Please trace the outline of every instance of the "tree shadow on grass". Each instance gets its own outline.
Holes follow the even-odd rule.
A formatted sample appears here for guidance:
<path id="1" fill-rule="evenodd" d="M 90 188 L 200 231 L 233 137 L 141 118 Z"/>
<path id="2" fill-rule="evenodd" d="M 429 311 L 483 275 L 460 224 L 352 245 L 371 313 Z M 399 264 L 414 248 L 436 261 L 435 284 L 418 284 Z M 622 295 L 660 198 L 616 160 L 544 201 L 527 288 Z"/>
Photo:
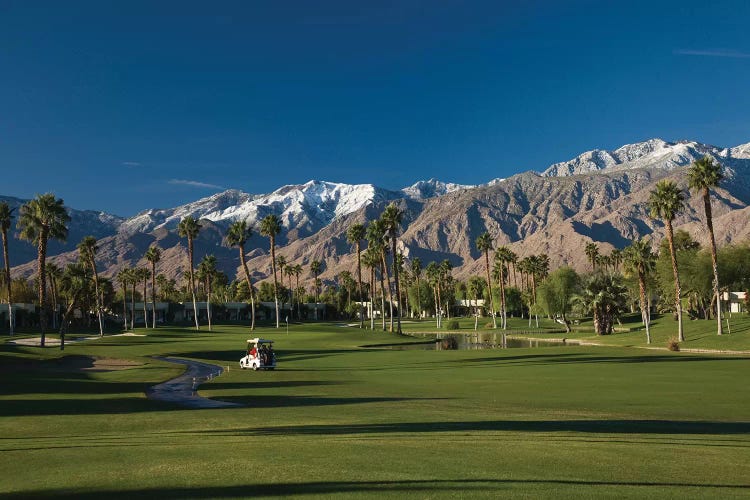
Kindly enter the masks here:
<path id="1" fill-rule="evenodd" d="M 502 354 L 475 358 L 466 358 L 450 360 L 453 364 L 482 363 L 488 363 L 493 362 L 499 364 L 511 363 L 516 364 L 527 364 L 531 365 L 569 363 L 579 364 L 606 363 L 631 364 L 636 363 L 689 362 L 711 362 L 720 361 L 747 362 L 747 358 L 739 356 L 716 356 L 694 355 L 664 354 L 654 354 L 631 356 L 604 356 L 587 353 L 570 353 L 566 352 L 553 354 L 530 354 L 506 356 Z"/>
<path id="2" fill-rule="evenodd" d="M 547 486 L 552 489 L 571 487 L 578 491 L 580 487 L 607 488 L 694 488 L 705 494 L 720 489 L 747 490 L 750 484 L 695 483 L 685 482 L 605 481 L 569 479 L 503 479 L 477 478 L 473 479 L 431 479 L 368 481 L 330 481 L 254 484 L 208 487 L 176 487 L 146 488 L 131 490 L 78 490 L 74 489 L 34 490 L 8 494 L 6 498 L 32 498 L 52 496 L 59 498 L 94 499 L 128 499 L 136 497 L 171 499 L 220 498 L 246 498 L 260 496 L 322 495 L 368 493 L 435 494 L 445 493 L 458 494 L 469 494 L 492 493 L 501 495 L 513 488 L 517 494 L 524 485 Z M 593 488 L 589 493 L 597 493 Z"/>
<path id="3" fill-rule="evenodd" d="M 253 435 L 342 435 L 406 433 L 469 432 L 503 431 L 518 432 L 564 432 L 618 434 L 714 435 L 731 435 L 750 434 L 750 422 L 681 421 L 665 420 L 546 420 L 532 421 L 497 420 L 492 421 L 422 422 L 407 422 L 376 424 L 339 424 L 241 428 L 207 432 L 222 435 L 228 434 L 240 436 Z"/>
<path id="4" fill-rule="evenodd" d="M 220 395 L 211 399 L 227 402 L 236 403 L 251 408 L 273 408 L 296 407 L 325 406 L 333 406 L 378 403 L 394 403 L 419 400 L 424 401 L 429 400 L 433 402 L 434 398 L 423 398 L 379 397 L 335 397 L 313 396 L 273 396 L 269 395 L 227 396 Z"/>

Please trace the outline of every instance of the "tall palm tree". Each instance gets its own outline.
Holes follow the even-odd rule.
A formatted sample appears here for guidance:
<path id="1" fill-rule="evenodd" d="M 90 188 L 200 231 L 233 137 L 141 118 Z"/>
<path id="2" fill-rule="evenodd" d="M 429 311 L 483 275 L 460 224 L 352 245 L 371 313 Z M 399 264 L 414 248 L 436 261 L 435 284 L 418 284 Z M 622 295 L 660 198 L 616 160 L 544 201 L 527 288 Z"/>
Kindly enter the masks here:
<path id="1" fill-rule="evenodd" d="M 382 219 L 384 224 L 385 236 L 389 239 L 391 246 L 392 267 L 394 278 L 396 296 L 399 300 L 397 311 L 397 333 L 402 334 L 401 323 L 402 311 L 400 301 L 400 291 L 399 268 L 397 264 L 397 260 L 396 241 L 402 220 L 403 215 L 403 211 L 398 208 L 394 202 L 387 206 L 382 215 Z M 390 322 L 390 329 L 393 333 L 393 315 L 391 315 Z"/>
<path id="2" fill-rule="evenodd" d="M 313 260 L 310 264 L 310 271 L 312 272 L 314 279 L 314 291 L 316 307 L 315 308 L 315 320 L 318 320 L 318 277 L 321 271 L 322 267 L 321 262 L 317 260 Z"/>
<path id="3" fill-rule="evenodd" d="M 493 321 L 493 328 L 497 328 L 493 294 L 492 291 L 492 282 L 490 274 L 489 257 L 489 251 L 493 249 L 492 239 L 488 232 L 485 232 L 476 239 L 476 245 L 478 250 L 484 254 L 485 260 L 486 275 L 490 299 L 491 312 Z"/>
<path id="4" fill-rule="evenodd" d="M 0 202 L 0 233 L 2 237 L 3 255 L 7 291 L 8 309 L 9 333 L 12 337 L 14 333 L 14 324 L 12 302 L 12 281 L 10 271 L 10 267 L 8 247 L 8 230 L 10 229 L 13 217 L 12 212 L 8 204 L 4 202 Z"/>
<path id="5" fill-rule="evenodd" d="M 227 231 L 226 238 L 230 246 L 236 246 L 239 248 L 240 260 L 250 295 L 251 301 L 251 330 L 255 329 L 255 309 L 254 294 L 249 271 L 247 265 L 244 246 L 247 241 L 252 235 L 252 228 L 244 221 L 237 221 L 230 225 Z"/>
<path id="6" fill-rule="evenodd" d="M 283 288 L 284 282 L 284 274 L 287 263 L 286 257 L 282 255 L 278 255 L 276 258 L 276 265 L 279 275 L 279 280 Z"/>
<path id="7" fill-rule="evenodd" d="M 374 247 L 368 245 L 368 248 L 362 253 L 362 261 L 366 267 L 370 268 L 370 295 L 369 299 L 370 303 L 370 310 L 369 314 L 370 318 L 370 329 L 374 331 L 374 319 L 375 315 L 374 313 L 376 289 L 375 280 L 376 282 L 376 269 L 379 265 L 380 261 L 380 252 Z"/>
<path id="8" fill-rule="evenodd" d="M 597 258 L 599 254 L 598 244 L 591 242 L 586 244 L 585 249 L 585 253 L 588 259 L 592 266 L 592 270 L 594 271 L 596 270 Z"/>
<path id="9" fill-rule="evenodd" d="M 147 303 L 147 285 L 148 281 L 151 276 L 151 272 L 145 267 L 143 268 L 135 268 L 135 274 L 134 279 L 136 284 L 143 284 L 143 290 L 142 299 L 144 318 L 144 328 L 148 328 Z M 135 283 L 134 288 L 135 290 Z"/>
<path id="10" fill-rule="evenodd" d="M 656 219 L 662 219 L 665 223 L 671 258 L 675 287 L 675 306 L 678 324 L 678 338 L 680 342 L 684 341 L 684 337 L 682 317 L 682 310 L 680 298 L 681 294 L 681 290 L 677 259 L 674 242 L 674 235 L 672 223 L 678 212 L 682 210 L 684 206 L 684 198 L 683 194 L 677 186 L 675 182 L 668 180 L 658 181 L 655 188 L 650 194 L 649 201 L 650 217 Z"/>
<path id="11" fill-rule="evenodd" d="M 411 267 L 411 272 L 416 282 L 417 292 L 417 299 L 418 317 L 421 318 L 422 312 L 421 301 L 420 284 L 420 280 L 422 272 L 422 265 L 421 261 L 418 257 L 412 258 L 410 269 Z"/>
<path id="12" fill-rule="evenodd" d="M 501 321 L 503 330 L 507 329 L 507 311 L 504 278 L 505 265 L 512 262 L 514 256 L 511 250 L 506 246 L 501 246 L 495 252 L 495 264 L 498 270 L 501 295 Z"/>
<path id="13" fill-rule="evenodd" d="M 157 283 L 156 264 L 161 260 L 161 250 L 155 246 L 150 246 L 145 254 L 146 259 L 151 265 L 151 270 L 152 286 L 151 290 L 152 312 L 152 328 L 156 329 L 156 281 Z"/>
<path id="14" fill-rule="evenodd" d="M 656 257 L 652 251 L 650 246 L 644 239 L 639 239 L 632 242 L 630 246 L 625 249 L 624 256 L 625 265 L 627 270 L 636 274 L 639 282 L 639 289 L 640 307 L 646 334 L 647 343 L 651 344 L 650 324 L 646 294 L 646 278 L 653 270 L 655 266 Z"/>
<path id="15" fill-rule="evenodd" d="M 124 268 L 117 272 L 116 279 L 120 284 L 123 294 L 123 308 L 124 328 L 126 332 L 128 329 L 127 298 L 127 294 L 128 286 L 130 283 L 130 269 Z"/>
<path id="16" fill-rule="evenodd" d="M 623 255 L 623 251 L 616 248 L 612 250 L 610 256 L 610 260 L 613 266 L 613 271 L 618 272 L 623 261 L 624 256 Z"/>
<path id="17" fill-rule="evenodd" d="M 20 231 L 20 237 L 37 245 L 38 253 L 37 261 L 38 281 L 38 294 L 40 310 L 40 326 L 41 334 L 40 345 L 44 348 L 47 323 L 46 271 L 45 266 L 48 240 L 52 238 L 64 242 L 68 233 L 67 223 L 71 219 L 65 209 L 63 200 L 50 193 L 40 195 L 21 206 L 19 218 L 17 224 Z"/>
<path id="18" fill-rule="evenodd" d="M 298 319 L 300 320 L 302 319 L 301 314 L 301 303 L 302 299 L 300 296 L 299 277 L 303 271 L 301 264 L 296 264 L 292 266 L 292 272 L 295 277 L 295 287 L 297 291 L 297 305 Z"/>
<path id="19" fill-rule="evenodd" d="M 194 261 L 194 240 L 197 236 L 202 226 L 193 216 L 188 216 L 181 220 L 178 226 L 178 234 L 182 237 L 187 238 L 188 244 L 189 274 L 189 286 L 192 298 L 196 331 L 200 328 L 199 326 L 197 305 L 195 288 L 194 271 L 193 265 Z"/>
<path id="20" fill-rule="evenodd" d="M 68 303 L 63 316 L 59 333 L 60 337 L 60 349 L 64 351 L 65 345 L 65 336 L 67 331 L 67 327 L 74 309 L 81 299 L 90 292 L 90 284 L 91 278 L 87 272 L 87 264 L 81 263 L 77 264 L 69 264 L 61 275 L 61 293 L 67 297 Z"/>
<path id="21" fill-rule="evenodd" d="M 355 246 L 355 250 L 357 257 L 357 276 L 360 307 L 360 328 L 364 328 L 364 322 L 363 301 L 364 301 L 362 285 L 361 260 L 361 242 L 365 237 L 366 233 L 364 224 L 358 223 L 349 227 L 347 231 L 347 240 Z"/>
<path id="22" fill-rule="evenodd" d="M 99 326 L 100 337 L 103 337 L 103 326 L 101 300 L 99 289 L 99 279 L 95 261 L 97 250 L 98 252 L 97 240 L 92 236 L 86 236 L 78 245 L 77 247 L 81 261 L 91 269 L 94 283 L 95 293 L 95 301 L 97 313 L 97 317 Z"/>
<path id="23" fill-rule="evenodd" d="M 286 265 L 284 270 L 289 282 L 289 307 L 290 315 L 293 316 L 294 306 L 293 308 L 294 302 L 294 290 L 292 284 L 292 277 L 294 273 L 294 267 L 291 263 Z"/>
<path id="24" fill-rule="evenodd" d="M 212 282 L 217 272 L 217 266 L 216 268 L 217 261 L 215 255 L 206 255 L 199 264 L 198 270 L 204 282 L 207 295 L 207 310 L 208 328 L 210 332 L 212 330 L 211 311 L 211 304 Z"/>
<path id="25" fill-rule="evenodd" d="M 385 243 L 385 225 L 383 219 L 381 218 L 373 221 L 368 225 L 366 232 L 368 243 L 368 249 L 372 249 L 378 253 L 380 257 L 380 267 L 381 304 L 383 308 L 382 314 L 383 324 L 383 329 L 385 332 L 385 313 L 384 309 L 386 296 L 385 294 L 386 288 L 383 283 L 384 279 L 387 283 L 388 299 L 390 305 L 389 310 L 391 319 L 393 316 L 393 307 L 391 286 L 386 257 L 388 247 Z"/>
<path id="26" fill-rule="evenodd" d="M 49 262 L 45 265 L 51 296 L 52 312 L 51 316 L 53 329 L 57 328 L 59 297 L 58 289 L 59 291 L 59 284 L 63 277 L 64 271 L 54 263 Z"/>
<path id="27" fill-rule="evenodd" d="M 717 334 L 722 336 L 721 309 L 721 302 L 719 292 L 719 284 L 717 260 L 717 254 L 712 217 L 712 210 L 710 196 L 710 189 L 718 187 L 719 183 L 723 179 L 722 168 L 720 164 L 714 162 L 710 155 L 698 160 L 692 164 L 688 172 L 688 177 L 689 187 L 694 190 L 700 192 L 704 203 L 704 208 L 706 219 L 706 225 L 709 235 L 712 261 L 713 281 L 713 292 L 716 302 Z"/>
<path id="28" fill-rule="evenodd" d="M 276 266 L 276 255 L 275 253 L 276 237 L 281 231 L 281 221 L 278 216 L 274 214 L 270 214 L 262 219 L 260 223 L 260 234 L 269 238 L 270 240 L 271 259 L 274 287 L 274 295 L 276 315 L 276 328 L 279 328 L 279 320 L 278 285 Z"/>

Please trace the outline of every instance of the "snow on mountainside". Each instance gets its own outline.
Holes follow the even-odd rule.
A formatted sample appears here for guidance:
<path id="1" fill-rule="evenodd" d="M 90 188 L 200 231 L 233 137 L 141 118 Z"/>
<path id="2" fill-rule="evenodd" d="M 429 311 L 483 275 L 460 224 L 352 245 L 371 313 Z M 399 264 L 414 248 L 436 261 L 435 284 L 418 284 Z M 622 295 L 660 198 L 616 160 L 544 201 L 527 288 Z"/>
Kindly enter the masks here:
<path id="1" fill-rule="evenodd" d="M 569 161 L 553 164 L 542 173 L 543 176 L 558 177 L 593 173 L 604 170 L 611 171 L 644 168 L 656 168 L 669 170 L 690 165 L 694 161 L 708 155 L 713 157 L 729 169 L 728 175 L 732 177 L 736 168 L 750 168 L 750 144 L 723 149 L 693 141 L 668 142 L 657 138 L 638 143 L 625 145 L 613 151 L 597 150 L 588 151 Z"/>
<path id="2" fill-rule="evenodd" d="M 176 208 L 157 210 L 147 210 L 122 223 L 121 232 L 148 232 L 161 227 L 170 229 L 176 227 L 185 216 L 192 216 L 199 219 L 207 219 L 220 224 L 228 224 L 236 220 L 247 220 L 253 223 L 272 213 L 278 215 L 286 228 L 302 227 L 306 233 L 315 231 L 331 222 L 334 218 L 349 214 L 374 201 L 396 199 L 401 198 L 401 194 L 376 187 L 370 184 L 353 185 L 312 180 L 304 184 L 284 186 L 268 194 L 260 195 L 251 195 L 238 190 L 229 190 Z"/>
<path id="3" fill-rule="evenodd" d="M 401 190 L 401 192 L 409 198 L 418 200 L 441 196 L 455 191 L 474 188 L 474 185 L 465 185 L 453 183 L 447 183 L 431 178 L 432 179 L 419 181 L 412 185 Z"/>

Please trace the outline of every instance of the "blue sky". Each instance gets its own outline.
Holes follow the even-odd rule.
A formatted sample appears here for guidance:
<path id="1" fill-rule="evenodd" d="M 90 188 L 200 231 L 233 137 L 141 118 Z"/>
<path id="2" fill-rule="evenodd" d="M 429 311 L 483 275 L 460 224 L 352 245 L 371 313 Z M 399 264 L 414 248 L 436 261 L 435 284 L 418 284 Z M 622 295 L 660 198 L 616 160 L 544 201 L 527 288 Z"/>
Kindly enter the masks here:
<path id="1" fill-rule="evenodd" d="M 230 187 L 263 194 L 282 185 L 316 179 L 399 188 L 429 177 L 460 183 L 478 183 L 530 169 L 539 170 L 593 148 L 612 148 L 653 137 L 669 140 L 691 139 L 727 147 L 750 142 L 750 43 L 746 23 L 750 16 L 749 1 L 397 1 L 154 2 L 150 1 L 36 2 L 0 0 L 0 169 L 0 194 L 23 197 L 53 190 L 71 206 L 131 215 L 145 208 L 174 206 Z"/>

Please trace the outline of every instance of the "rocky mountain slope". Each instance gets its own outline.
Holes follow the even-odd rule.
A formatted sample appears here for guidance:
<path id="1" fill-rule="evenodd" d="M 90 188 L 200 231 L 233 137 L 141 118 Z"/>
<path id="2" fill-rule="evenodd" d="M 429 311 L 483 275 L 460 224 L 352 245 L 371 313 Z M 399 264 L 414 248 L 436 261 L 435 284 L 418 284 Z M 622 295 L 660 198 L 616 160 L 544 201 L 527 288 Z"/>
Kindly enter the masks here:
<path id="1" fill-rule="evenodd" d="M 174 234 L 179 220 L 188 215 L 203 219 L 204 228 L 196 242 L 196 255 L 215 254 L 220 268 L 234 277 L 238 269 L 237 249 L 227 247 L 222 237 L 228 224 L 240 217 L 253 223 L 269 213 L 279 214 L 284 225 L 278 252 L 289 261 L 307 266 L 313 259 L 323 261 L 324 280 L 345 269 L 352 269 L 353 259 L 345 232 L 355 222 L 365 222 L 378 216 L 389 202 L 396 201 L 405 212 L 399 246 L 408 259 L 418 255 L 425 265 L 432 260 L 450 259 L 459 277 L 481 272 L 483 264 L 473 242 L 485 230 L 494 236 L 497 245 L 506 244 L 521 256 L 543 252 L 549 254 L 552 265 L 568 264 L 583 270 L 588 267 L 583 249 L 590 240 L 599 243 L 603 252 L 627 245 L 633 238 L 645 236 L 657 241 L 663 236 L 663 224 L 648 217 L 646 203 L 656 181 L 670 177 L 687 191 L 686 172 L 690 162 L 709 154 L 725 165 L 726 180 L 713 196 L 715 223 L 719 243 L 742 241 L 750 236 L 750 188 L 750 144 L 724 149 L 692 142 L 667 143 L 658 138 L 609 151 L 592 150 L 569 161 L 553 165 L 541 173 L 527 172 L 477 186 L 449 184 L 434 180 L 420 182 L 399 192 L 381 189 L 369 184 L 349 185 L 318 181 L 283 187 L 267 195 L 251 195 L 234 189 L 173 209 L 145 211 L 127 220 L 84 212 L 82 216 L 98 220 L 100 244 L 99 265 L 108 276 L 124 266 L 145 265 L 142 254 L 153 243 L 165 249 L 159 271 L 174 277 L 185 271 L 185 242 Z M 247 244 L 249 262 L 256 279 L 266 278 L 270 271 L 267 240 L 255 234 Z M 688 196 L 689 206 L 674 223 L 688 230 L 698 239 L 703 239 L 702 210 L 698 197 Z M 76 252 L 63 252 L 54 258 L 61 264 L 76 259 Z M 29 277 L 35 270 L 31 261 L 14 271 Z M 81 239 L 70 236 L 71 246 Z"/>

